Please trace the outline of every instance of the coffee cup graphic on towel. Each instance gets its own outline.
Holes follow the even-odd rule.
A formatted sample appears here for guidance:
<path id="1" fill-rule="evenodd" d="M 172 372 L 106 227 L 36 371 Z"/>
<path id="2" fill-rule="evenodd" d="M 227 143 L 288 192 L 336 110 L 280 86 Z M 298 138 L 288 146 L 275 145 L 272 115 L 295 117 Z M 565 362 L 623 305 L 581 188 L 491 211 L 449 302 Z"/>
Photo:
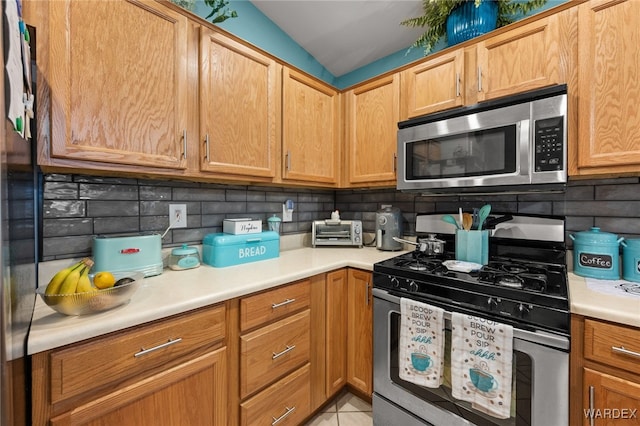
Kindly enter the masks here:
<path id="1" fill-rule="evenodd" d="M 411 360 L 413 368 L 418 371 L 422 372 L 427 370 L 432 364 L 432 360 L 430 356 L 426 352 L 424 346 L 421 346 L 420 349 L 423 352 L 415 352 L 411 353 Z"/>
<path id="2" fill-rule="evenodd" d="M 496 379 L 489 373 L 481 368 L 477 367 L 469 369 L 470 378 L 473 385 L 479 390 L 486 393 L 498 389 L 498 383 Z"/>

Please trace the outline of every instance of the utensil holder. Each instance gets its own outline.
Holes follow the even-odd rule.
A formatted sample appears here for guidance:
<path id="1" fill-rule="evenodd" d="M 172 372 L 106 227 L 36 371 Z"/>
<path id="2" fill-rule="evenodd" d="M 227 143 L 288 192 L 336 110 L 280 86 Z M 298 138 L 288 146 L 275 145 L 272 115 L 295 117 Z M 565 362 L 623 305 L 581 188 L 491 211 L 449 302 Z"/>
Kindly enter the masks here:
<path id="1" fill-rule="evenodd" d="M 488 252 L 489 230 L 456 230 L 455 239 L 455 250 L 456 260 L 471 262 L 486 265 L 488 262 Z"/>

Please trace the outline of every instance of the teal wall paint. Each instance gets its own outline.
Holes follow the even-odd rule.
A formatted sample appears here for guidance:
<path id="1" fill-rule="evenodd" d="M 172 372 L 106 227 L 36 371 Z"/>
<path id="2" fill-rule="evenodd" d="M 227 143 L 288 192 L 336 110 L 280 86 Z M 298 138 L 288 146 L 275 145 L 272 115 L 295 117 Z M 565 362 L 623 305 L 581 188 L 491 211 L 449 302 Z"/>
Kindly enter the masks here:
<path id="1" fill-rule="evenodd" d="M 237 11 L 238 17 L 224 21 L 218 25 L 225 30 L 250 43 L 266 51 L 287 63 L 292 65 L 330 84 L 339 89 L 343 89 L 420 59 L 425 56 L 422 49 L 409 46 L 360 68 L 341 76 L 334 76 L 308 52 L 300 46 L 248 0 L 229 0 L 229 8 Z M 194 13 L 203 18 L 209 13 L 209 9 L 202 0 L 197 0 Z M 550 0 L 535 13 L 554 7 L 569 0 Z M 441 39 L 430 53 L 433 53 L 448 47 L 445 41 Z M 304 0 L 290 0 L 294 1 L 306 1 Z"/>
<path id="2" fill-rule="evenodd" d="M 229 19 L 217 25 L 225 30 L 282 60 L 334 86 L 336 77 L 331 73 L 310 54 L 299 45 L 249 1 L 245 0 L 230 0 L 228 8 L 237 12 L 238 17 Z M 210 12 L 210 8 L 202 0 L 198 0 L 193 12 L 204 19 Z"/>

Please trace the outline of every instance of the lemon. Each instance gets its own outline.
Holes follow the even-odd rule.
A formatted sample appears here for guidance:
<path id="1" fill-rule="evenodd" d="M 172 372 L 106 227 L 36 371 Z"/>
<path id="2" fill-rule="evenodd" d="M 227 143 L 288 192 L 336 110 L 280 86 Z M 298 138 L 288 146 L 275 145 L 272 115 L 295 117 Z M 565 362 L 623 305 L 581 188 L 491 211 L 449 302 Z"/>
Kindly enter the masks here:
<path id="1" fill-rule="evenodd" d="M 95 274 L 93 282 L 95 286 L 99 289 L 105 289 L 113 287 L 116 281 L 116 280 L 112 273 L 106 271 L 102 271 Z"/>

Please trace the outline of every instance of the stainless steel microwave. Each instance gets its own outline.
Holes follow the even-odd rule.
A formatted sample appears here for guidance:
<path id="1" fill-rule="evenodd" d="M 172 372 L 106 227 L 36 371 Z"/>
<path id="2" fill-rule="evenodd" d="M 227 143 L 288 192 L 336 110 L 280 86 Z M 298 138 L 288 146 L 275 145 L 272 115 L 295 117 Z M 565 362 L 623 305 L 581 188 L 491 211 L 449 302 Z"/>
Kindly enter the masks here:
<path id="1" fill-rule="evenodd" d="M 398 124 L 398 159 L 397 190 L 436 194 L 441 193 L 475 193 L 549 191 L 561 191 L 565 189 L 567 180 L 567 85 L 559 85 L 456 109 L 415 118 Z"/>

